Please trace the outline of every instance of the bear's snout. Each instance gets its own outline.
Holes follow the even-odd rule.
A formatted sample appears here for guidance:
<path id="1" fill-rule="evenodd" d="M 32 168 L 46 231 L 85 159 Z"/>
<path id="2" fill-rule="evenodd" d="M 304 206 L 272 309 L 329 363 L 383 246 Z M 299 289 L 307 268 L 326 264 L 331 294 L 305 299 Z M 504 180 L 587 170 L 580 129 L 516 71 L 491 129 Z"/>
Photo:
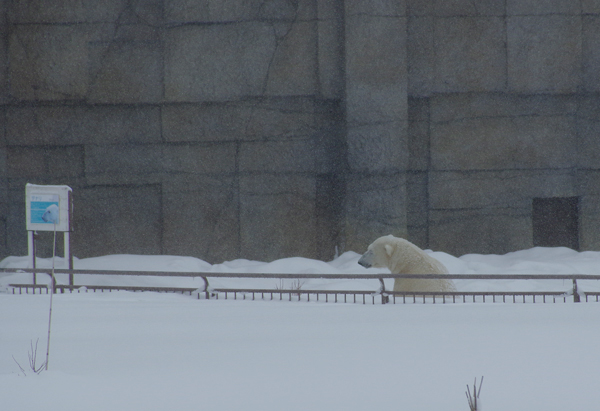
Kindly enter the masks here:
<path id="1" fill-rule="evenodd" d="M 368 268 L 372 267 L 374 255 L 374 252 L 371 250 L 369 250 L 359 259 L 358 264 L 366 268 Z"/>

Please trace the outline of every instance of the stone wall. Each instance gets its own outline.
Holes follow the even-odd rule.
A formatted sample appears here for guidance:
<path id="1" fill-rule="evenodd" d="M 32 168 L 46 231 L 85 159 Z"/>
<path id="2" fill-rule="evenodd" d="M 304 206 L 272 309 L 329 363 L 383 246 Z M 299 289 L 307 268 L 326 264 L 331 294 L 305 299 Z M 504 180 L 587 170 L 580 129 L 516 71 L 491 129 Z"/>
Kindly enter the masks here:
<path id="1" fill-rule="evenodd" d="M 580 248 L 600 249 L 600 52 L 600 3 L 594 0 L 498 1 L 386 0 L 183 0 L 39 1 L 0 0 L 0 257 L 26 254 L 24 184 L 67 184 L 74 189 L 75 216 L 72 251 L 80 257 L 117 253 L 193 255 L 214 263 L 236 258 L 269 260 L 289 256 L 331 259 L 336 249 L 361 251 L 376 237 L 390 233 L 409 238 L 419 245 L 458 254 L 470 252 L 500 253 L 532 246 L 532 199 L 543 197 L 580 197 Z M 49 241 L 42 241 L 40 254 L 49 254 Z"/>
<path id="2" fill-rule="evenodd" d="M 598 48 L 600 44 L 599 23 L 600 3 L 594 1 L 574 2 L 559 0 L 536 2 L 510 1 L 504 2 L 483 1 L 473 2 L 420 1 L 409 4 L 408 42 L 409 132 L 413 189 L 409 209 L 409 234 L 422 245 L 458 254 L 469 252 L 501 253 L 533 246 L 532 225 L 532 198 L 563 197 L 580 197 L 579 243 L 582 249 L 598 249 L 600 244 L 597 232 L 597 191 L 589 182 L 594 180 L 600 165 L 599 113 L 600 101 Z"/>
<path id="3" fill-rule="evenodd" d="M 238 257 L 267 259 L 293 255 L 330 259 L 340 241 L 343 189 L 344 146 L 341 77 L 343 36 L 342 3 L 310 1 L 114 1 L 106 2 L 87 1 L 29 2 L 2 2 L 3 53 L 9 57 L 1 73 L 2 135 L 0 149 L 2 184 L 2 255 L 26 253 L 23 201 L 25 183 L 70 185 L 74 191 L 75 215 L 72 251 L 80 257 L 110 253 L 179 254 L 198 256 L 214 263 Z"/>
<path id="4" fill-rule="evenodd" d="M 403 2 L 368 2 L 354 0 L 345 2 L 345 28 L 346 132 L 348 171 L 346 178 L 346 202 L 345 229 L 346 249 L 361 250 L 382 234 L 393 232 L 397 235 L 406 237 L 406 172 L 408 156 L 407 145 L 408 111 L 407 88 L 406 28 L 407 24 L 406 9 Z"/>

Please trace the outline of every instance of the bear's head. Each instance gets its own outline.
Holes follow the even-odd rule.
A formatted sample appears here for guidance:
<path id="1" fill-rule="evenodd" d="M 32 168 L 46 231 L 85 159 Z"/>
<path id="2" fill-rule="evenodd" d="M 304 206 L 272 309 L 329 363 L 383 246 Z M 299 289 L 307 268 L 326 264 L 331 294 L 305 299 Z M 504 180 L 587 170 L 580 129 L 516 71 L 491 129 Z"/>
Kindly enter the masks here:
<path id="1" fill-rule="evenodd" d="M 388 268 L 394 274 L 447 274 L 448 270 L 443 264 L 428 254 L 412 243 L 405 239 L 388 235 L 377 239 L 369 246 L 367 252 L 359 259 L 358 263 L 367 268 L 371 267 Z"/>
<path id="2" fill-rule="evenodd" d="M 372 243 L 368 248 L 367 252 L 359 259 L 358 263 L 366 268 L 374 267 L 381 268 L 389 267 L 393 256 L 397 249 L 397 243 L 400 239 L 392 235 L 388 235 L 379 238 Z"/>
<path id="3" fill-rule="evenodd" d="M 48 206 L 42 217 L 41 217 L 44 222 L 49 223 L 59 224 L 59 212 L 60 214 L 59 207 L 55 204 L 50 204 L 52 205 Z"/>

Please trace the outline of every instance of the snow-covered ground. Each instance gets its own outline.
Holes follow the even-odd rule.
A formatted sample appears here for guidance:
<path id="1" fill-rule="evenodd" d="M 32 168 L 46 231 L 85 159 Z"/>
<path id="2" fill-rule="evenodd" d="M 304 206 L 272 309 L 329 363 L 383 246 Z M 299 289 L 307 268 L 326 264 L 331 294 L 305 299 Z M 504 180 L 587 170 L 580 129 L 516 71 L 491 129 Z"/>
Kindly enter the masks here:
<path id="1" fill-rule="evenodd" d="M 206 300 L 187 295 L 129 292 L 54 294 L 49 369 L 38 376 L 27 370 L 29 344 L 39 338 L 38 363 L 45 357 L 50 295 L 13 295 L 5 292 L 7 284 L 29 282 L 32 274 L 0 275 L 0 410 L 130 410 L 357 410 L 467 410 L 466 385 L 485 375 L 480 399 L 485 411 L 597 409 L 600 402 L 600 349 L 600 303 L 504 304 L 500 303 L 372 305 L 314 302 Z M 349 251 L 330 263 L 296 257 L 269 262 L 238 260 L 212 265 L 191 257 L 119 255 L 76 260 L 75 269 L 291 273 L 289 285 L 295 273 L 374 273 L 386 270 L 364 269 L 356 263 L 360 255 Z M 457 258 L 441 252 L 432 253 L 455 274 L 600 274 L 600 252 L 577 252 L 563 248 L 536 248 L 503 255 L 468 255 Z M 526 281 L 456 280 L 458 290 L 569 290 L 571 283 L 553 280 Z M 76 284 L 113 284 L 203 286 L 203 280 L 143 277 L 76 276 Z M 331 289 L 378 289 L 377 280 L 307 280 L 302 288 Z M 276 288 L 277 280 L 211 279 L 211 286 Z M 0 268 L 26 268 L 32 264 L 26 257 L 10 257 L 0 262 Z M 585 290 L 600 290 L 599 281 L 586 281 L 579 285 Z M 51 267 L 51 260 L 38 260 L 38 266 Z M 38 283 L 47 282 L 47 275 L 38 275 Z M 12 356 L 26 369 L 24 376 Z M 57 258 L 56 268 L 64 268 L 64 262 Z"/>

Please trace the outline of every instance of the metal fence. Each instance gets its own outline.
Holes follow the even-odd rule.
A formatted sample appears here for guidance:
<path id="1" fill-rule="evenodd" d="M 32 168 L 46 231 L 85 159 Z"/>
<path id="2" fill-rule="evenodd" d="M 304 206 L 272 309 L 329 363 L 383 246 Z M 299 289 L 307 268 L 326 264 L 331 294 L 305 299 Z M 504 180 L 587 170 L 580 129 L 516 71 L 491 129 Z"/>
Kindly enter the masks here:
<path id="1" fill-rule="evenodd" d="M 429 274 L 425 275 L 403 274 L 322 274 L 242 273 L 182 272 L 85 270 L 75 270 L 55 269 L 54 274 L 69 274 L 69 284 L 37 284 L 37 274 L 50 274 L 50 269 L 1 269 L 0 273 L 29 273 L 33 275 L 31 284 L 8 284 L 13 294 L 34 293 L 48 293 L 52 287 L 55 293 L 76 292 L 109 292 L 115 290 L 187 293 L 198 298 L 215 299 L 257 299 L 336 302 L 371 304 L 402 303 L 428 303 L 507 302 L 517 303 L 578 302 L 600 302 L 600 292 L 583 292 L 578 285 L 577 280 L 600 280 L 600 275 L 567 274 L 521 275 L 492 274 L 488 275 L 466 274 Z M 568 281 L 570 285 L 568 291 L 466 291 L 444 292 L 401 292 L 386 290 L 384 280 L 399 278 L 474 280 L 484 280 L 488 281 L 501 280 L 545 280 Z M 304 289 L 299 286 L 288 289 L 277 288 L 211 288 L 208 278 L 297 280 L 308 279 L 352 280 L 377 280 L 380 288 L 369 290 L 334 290 Z M 202 278 L 204 283 L 202 288 L 180 287 L 114 285 L 74 285 L 75 275 L 173 277 Z"/>

